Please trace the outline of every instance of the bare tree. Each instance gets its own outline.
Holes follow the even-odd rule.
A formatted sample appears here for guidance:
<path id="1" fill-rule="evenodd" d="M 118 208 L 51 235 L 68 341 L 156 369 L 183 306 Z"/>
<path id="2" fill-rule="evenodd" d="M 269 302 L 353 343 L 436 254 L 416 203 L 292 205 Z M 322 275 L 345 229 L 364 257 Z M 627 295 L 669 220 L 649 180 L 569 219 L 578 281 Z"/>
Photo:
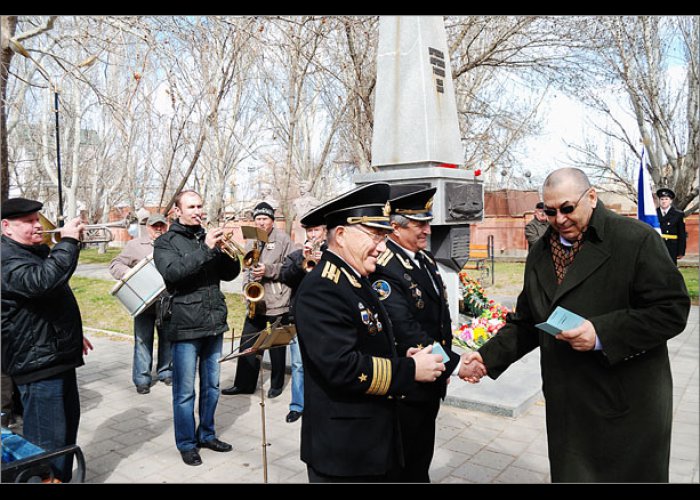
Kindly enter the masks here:
<path id="1" fill-rule="evenodd" d="M 10 179 L 9 172 L 8 132 L 7 121 L 8 117 L 7 102 L 7 88 L 12 60 L 15 52 L 19 52 L 24 57 L 32 57 L 22 44 L 31 39 L 39 36 L 52 29 L 56 16 L 49 16 L 44 19 L 30 19 L 23 25 L 20 33 L 16 33 L 18 22 L 18 16 L 0 16 L 0 196 L 2 200 L 8 199 Z"/>
<path id="2" fill-rule="evenodd" d="M 602 180 L 627 186 L 626 195 L 636 201 L 636 188 L 633 181 L 636 169 L 619 167 L 625 164 L 639 165 L 643 143 L 647 152 L 648 169 L 656 187 L 669 187 L 676 192 L 675 205 L 689 213 L 698 209 L 698 177 L 700 138 L 700 82 L 698 63 L 700 56 L 700 20 L 697 16 L 679 17 L 637 16 L 633 17 L 603 17 L 578 20 L 581 34 L 588 42 L 587 48 L 578 54 L 574 65 L 563 70 L 564 75 L 577 74 L 577 78 L 562 85 L 584 99 L 593 112 L 601 114 L 608 121 L 592 125 L 598 134 L 618 146 L 617 150 L 597 147 L 595 139 L 589 139 L 588 144 L 573 146 L 580 156 L 574 160 L 588 166 Z M 675 82 L 670 76 L 680 68 L 685 73 Z M 615 101 L 610 97 L 618 95 L 624 98 Z"/>
<path id="3" fill-rule="evenodd" d="M 524 154 L 519 149 L 524 139 L 538 134 L 543 120 L 540 111 L 542 102 L 549 92 L 549 83 L 556 75 L 559 67 L 577 46 L 571 27 L 557 18 L 542 16 L 466 16 L 446 18 L 446 26 L 466 162 L 467 166 L 481 169 L 485 175 L 493 168 L 511 175 Z"/>
<path id="4" fill-rule="evenodd" d="M 280 213 L 291 220 L 293 212 L 291 202 L 299 182 L 304 179 L 321 179 L 319 172 L 326 167 L 333 139 L 339 125 L 338 113 L 323 106 L 323 94 L 328 91 L 324 73 L 319 70 L 319 59 L 329 28 L 326 18 L 305 16 L 297 18 L 282 18 L 268 19 L 265 28 L 265 46 L 262 52 L 259 94 L 269 123 L 268 138 L 272 143 L 265 154 L 269 170 L 266 177 L 274 183 L 280 202 Z"/>
<path id="5" fill-rule="evenodd" d="M 253 87 L 250 81 L 251 69 L 255 60 L 250 54 L 258 23 L 253 18 L 217 18 L 210 21 L 206 35 L 207 39 L 206 64 L 202 63 L 202 72 L 207 74 L 205 81 L 216 83 L 218 73 L 229 75 L 220 84 L 220 101 L 216 113 L 210 115 L 210 136 L 202 152 L 204 167 L 198 176 L 205 198 L 210 220 L 220 219 L 224 214 L 227 202 L 233 202 L 237 194 L 237 183 L 243 162 L 254 154 L 257 141 L 256 136 L 261 123 L 251 95 Z M 216 105 L 210 102 L 209 106 L 214 110 Z"/>
<path id="6" fill-rule="evenodd" d="M 365 173 L 371 171 L 371 144 L 374 121 L 374 89 L 376 85 L 376 52 L 378 36 L 378 18 L 374 16 L 356 17 L 342 16 L 336 20 L 336 39 L 331 47 L 337 59 L 335 63 L 325 66 L 338 80 L 343 85 L 348 107 L 340 132 L 342 140 L 334 161 L 341 166 L 346 165 L 354 167 L 360 172 Z"/>

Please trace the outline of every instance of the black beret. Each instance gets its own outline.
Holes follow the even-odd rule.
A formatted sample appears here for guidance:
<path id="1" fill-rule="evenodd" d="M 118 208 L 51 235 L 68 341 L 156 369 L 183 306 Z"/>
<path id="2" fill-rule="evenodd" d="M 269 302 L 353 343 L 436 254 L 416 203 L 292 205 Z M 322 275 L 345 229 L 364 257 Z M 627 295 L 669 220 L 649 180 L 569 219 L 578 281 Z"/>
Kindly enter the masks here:
<path id="1" fill-rule="evenodd" d="M 392 229 L 389 221 L 390 205 L 388 201 L 390 192 L 390 187 L 388 183 L 379 182 L 365 185 L 343 194 L 315 208 L 302 217 L 300 224 L 307 227 L 311 226 L 326 225 L 329 230 L 340 225 L 360 224 L 389 231 Z"/>
<path id="2" fill-rule="evenodd" d="M 253 213 L 253 219 L 259 215 L 264 215 L 274 220 L 275 216 L 274 213 L 274 208 L 269 204 L 265 202 L 262 202 L 255 206 Z"/>
<path id="3" fill-rule="evenodd" d="M 668 197 L 672 199 L 675 199 L 675 194 L 671 189 L 667 188 L 661 188 L 656 193 L 659 198 L 662 197 Z"/>
<path id="4" fill-rule="evenodd" d="M 544 203 L 542 202 L 538 202 L 535 207 L 537 209 L 544 209 Z"/>
<path id="5" fill-rule="evenodd" d="M 392 215 L 401 215 L 409 219 L 420 221 L 431 221 L 433 217 L 432 211 L 433 197 L 437 190 L 436 186 L 426 189 L 420 189 L 395 197 L 390 200 Z"/>
<path id="6" fill-rule="evenodd" d="M 43 205 L 41 202 L 24 198 L 10 198 L 3 202 L 0 210 L 2 219 L 10 219 L 37 212 L 42 209 Z"/>

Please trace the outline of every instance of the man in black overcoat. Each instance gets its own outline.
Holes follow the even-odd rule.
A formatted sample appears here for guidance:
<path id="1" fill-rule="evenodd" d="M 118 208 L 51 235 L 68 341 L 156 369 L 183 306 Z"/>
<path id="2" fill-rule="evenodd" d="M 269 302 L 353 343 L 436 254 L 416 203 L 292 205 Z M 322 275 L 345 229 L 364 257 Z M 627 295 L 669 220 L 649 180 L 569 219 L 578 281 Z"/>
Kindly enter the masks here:
<path id="1" fill-rule="evenodd" d="M 495 336 L 467 359 L 468 366 L 474 369 L 473 376 L 462 377 L 473 382 L 485 372 L 495 379 L 514 362 L 535 348 L 540 348 L 551 479 L 555 482 L 668 482 L 673 406 L 673 387 L 667 342 L 686 328 L 690 302 L 684 279 L 672 261 L 659 234 L 648 224 L 616 214 L 603 206 L 585 174 L 580 169 L 564 168 L 552 172 L 544 182 L 543 197 L 551 228 L 533 247 L 526 261 L 523 290 L 517 300 L 516 313 L 508 315 L 506 323 Z M 553 335 L 537 328 L 559 305 L 585 319 L 579 325 Z"/>

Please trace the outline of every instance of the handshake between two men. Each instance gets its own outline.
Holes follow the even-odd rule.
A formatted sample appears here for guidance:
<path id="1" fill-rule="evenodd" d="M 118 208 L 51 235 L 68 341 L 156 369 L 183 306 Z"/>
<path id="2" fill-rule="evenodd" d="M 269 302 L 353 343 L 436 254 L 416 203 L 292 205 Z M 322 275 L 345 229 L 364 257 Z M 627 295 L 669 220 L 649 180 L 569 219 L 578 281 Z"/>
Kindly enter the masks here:
<path id="1" fill-rule="evenodd" d="M 444 363 L 440 362 L 441 355 L 432 353 L 432 345 L 422 349 L 418 348 L 409 348 L 406 355 L 413 358 L 416 363 L 416 373 L 415 380 L 421 382 L 431 382 L 436 380 L 445 369 Z M 487 369 L 480 354 L 475 352 L 461 354 L 458 373 L 459 378 L 467 382 L 474 384 L 479 382 L 481 378 L 487 374 Z"/>

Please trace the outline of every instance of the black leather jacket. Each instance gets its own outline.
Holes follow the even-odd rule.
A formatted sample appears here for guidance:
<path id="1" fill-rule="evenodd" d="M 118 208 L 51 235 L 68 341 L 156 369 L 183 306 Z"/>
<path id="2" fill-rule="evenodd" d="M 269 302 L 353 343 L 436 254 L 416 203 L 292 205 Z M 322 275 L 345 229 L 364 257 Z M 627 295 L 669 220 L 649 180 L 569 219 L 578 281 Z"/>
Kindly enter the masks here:
<path id="1" fill-rule="evenodd" d="M 4 372 L 12 376 L 16 383 L 23 384 L 42 380 L 83 364 L 82 349 L 83 342 L 82 323 L 78 304 L 68 283 L 77 265 L 79 253 L 78 241 L 72 238 L 65 238 L 51 249 L 47 245 L 27 246 L 2 235 L 2 367 Z"/>
<path id="2" fill-rule="evenodd" d="M 206 232 L 199 226 L 185 226 L 176 221 L 170 227 L 169 231 L 154 241 L 154 263 L 164 280 L 170 297 L 169 313 L 162 315 L 164 320 L 161 327 L 171 341 L 189 340 L 221 334 L 227 330 L 227 309 L 224 296 L 220 289 L 220 280 L 231 281 L 240 273 L 240 262 L 230 258 L 218 249 L 210 249 L 204 242 Z"/>

